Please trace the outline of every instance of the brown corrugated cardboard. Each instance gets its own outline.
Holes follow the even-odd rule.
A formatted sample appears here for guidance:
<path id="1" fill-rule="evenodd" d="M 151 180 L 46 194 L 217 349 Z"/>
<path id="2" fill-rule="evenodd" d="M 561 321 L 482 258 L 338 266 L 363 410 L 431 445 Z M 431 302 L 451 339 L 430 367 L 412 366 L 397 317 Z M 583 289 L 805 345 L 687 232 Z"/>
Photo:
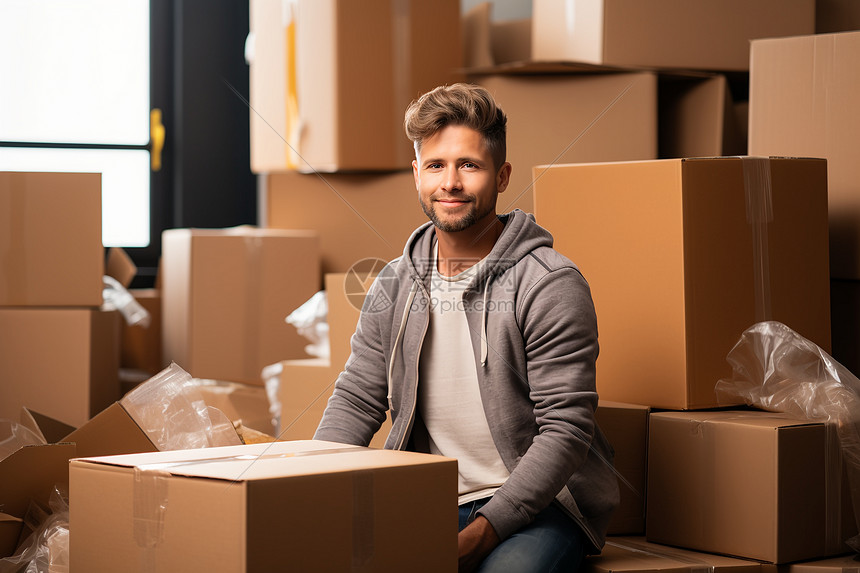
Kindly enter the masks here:
<path id="1" fill-rule="evenodd" d="M 277 442 L 269 444 L 73 460 L 70 467 L 71 527 L 70 568 L 74 571 L 113 571 L 120 562 L 125 571 L 157 571 L 260 572 L 288 568 L 299 571 L 344 571 L 354 569 L 382 572 L 455 570 L 457 561 L 456 492 L 456 460 L 436 456 L 388 450 L 365 449 L 324 442 Z"/>
<path id="2" fill-rule="evenodd" d="M 162 304 L 160 291 L 156 289 L 131 289 L 130 292 L 138 303 L 149 313 L 150 319 L 148 327 L 140 324 L 130 325 L 123 321 L 121 335 L 121 355 L 120 364 L 122 368 L 140 370 L 151 375 L 157 373 L 166 366 L 161 358 L 162 352 Z"/>
<path id="3" fill-rule="evenodd" d="M 309 229 L 319 233 L 323 273 L 345 273 L 356 263 L 368 258 L 377 258 L 388 261 L 402 254 L 403 246 L 413 231 L 428 220 L 420 208 L 412 170 L 382 175 L 362 174 L 332 174 L 321 176 L 292 173 L 273 174 L 267 177 L 267 227 L 287 229 Z"/>
<path id="4" fill-rule="evenodd" d="M 13 516 L 0 512 L 0 558 L 6 557 L 12 555 L 16 550 L 23 523 L 21 518 Z"/>
<path id="5" fill-rule="evenodd" d="M 683 2 L 661 0 L 646 2 L 639 0 L 533 0 L 533 17 L 532 52 L 534 60 L 569 60 L 617 66 L 743 71 L 749 69 L 749 43 L 752 39 L 811 34 L 815 31 L 815 0 L 734 0 Z"/>
<path id="6" fill-rule="evenodd" d="M 576 262 L 590 284 L 600 325 L 601 352 L 597 364 L 601 398 L 671 409 L 692 409 L 718 406 L 713 385 L 733 372 L 725 358 L 747 327 L 763 319 L 779 320 L 828 351 L 830 347 L 830 317 L 827 242 L 826 163 L 821 159 L 704 158 L 558 166 L 542 171 L 535 190 L 537 222 L 554 234 L 555 248 Z"/>
<path id="7" fill-rule="evenodd" d="M 646 532 L 649 541 L 709 552 L 779 563 L 818 558 L 847 551 L 842 541 L 853 535 L 850 496 L 842 496 L 840 450 L 835 428 L 781 414 L 752 411 L 717 411 L 713 412 L 664 412 L 651 414 L 649 425 L 647 512 Z"/>
<path id="8" fill-rule="evenodd" d="M 737 119 L 727 79 L 723 74 L 701 76 L 662 73 L 660 77 L 659 88 L 659 158 L 672 158 L 741 155 L 746 153 L 746 137 L 741 135 L 741 127 Z"/>
<path id="9" fill-rule="evenodd" d="M 752 45 L 750 79 L 749 150 L 750 154 L 822 157 L 828 160 L 831 277 L 845 279 L 860 279 L 860 161 L 860 109 L 857 105 L 857 94 L 860 89 L 860 32 L 753 41 Z"/>
<path id="10" fill-rule="evenodd" d="M 77 446 L 77 455 L 81 457 L 103 456 L 157 451 L 158 449 L 119 402 L 115 402 L 83 425 L 65 437 L 63 441 L 72 442 Z"/>
<path id="11" fill-rule="evenodd" d="M 0 461 L 0 511 L 19 518 L 24 517 L 31 500 L 47 508 L 50 495 L 56 485 L 65 486 L 68 482 L 68 461 L 76 456 L 75 443 L 59 443 L 54 444 L 25 446 Z"/>
<path id="12" fill-rule="evenodd" d="M 531 61 L 531 42 L 532 24 L 531 19 L 514 20 L 497 22 L 490 22 L 490 36 L 493 60 L 495 64 L 501 64 L 513 62 Z"/>
<path id="13" fill-rule="evenodd" d="M 120 397 L 119 372 L 119 348 L 120 314 L 116 311 L 103 311 L 87 308 L 28 308 L 0 308 L 0 388 L 0 416 L 16 420 L 22 407 L 29 407 L 73 426 L 79 426 Z"/>
<path id="14" fill-rule="evenodd" d="M 692 573 L 707 571 L 714 573 L 762 573 L 762 563 L 710 554 L 691 551 L 648 542 L 642 537 L 609 537 L 601 555 L 587 558 L 582 569 L 584 573 L 667 573 L 671 572 Z"/>
<path id="15" fill-rule="evenodd" d="M 463 64 L 466 68 L 492 66 L 494 62 L 491 46 L 491 30 L 492 2 L 482 2 L 472 7 L 463 14 L 461 22 L 461 28 L 463 48 Z"/>
<path id="16" fill-rule="evenodd" d="M 261 385 L 261 371 L 265 366 L 283 359 L 304 357 L 305 342 L 292 325 L 285 323 L 285 318 L 320 289 L 319 238 L 315 232 L 271 229 L 236 228 L 214 230 L 192 229 L 174 229 L 163 232 L 163 254 L 162 323 L 163 361 L 174 361 L 195 377 Z"/>
<path id="17" fill-rule="evenodd" d="M 564 75 L 496 75 L 475 77 L 474 81 L 488 89 L 507 114 L 507 158 L 513 167 L 509 187 L 498 198 L 498 211 L 503 212 L 518 208 L 530 213 L 533 209 L 532 168 L 537 165 L 605 161 L 645 160 L 657 158 L 657 77 L 649 73 L 628 74 Z"/>
<path id="18" fill-rule="evenodd" d="M 387 170 L 408 168 L 412 158 L 411 146 L 402 129 L 403 112 L 414 97 L 437 86 L 457 81 L 462 62 L 459 1 L 449 0 L 433 3 L 405 0 L 392 5 L 389 0 L 372 0 L 359 3 L 342 0 L 304 0 L 288 3 L 261 1 L 251 2 L 251 33 L 253 45 L 250 71 L 251 169 L 258 173 L 297 169 L 307 172 L 329 172 L 339 170 Z M 445 25 L 428 26 L 431 20 Z"/>
<path id="19" fill-rule="evenodd" d="M 647 428 L 650 407 L 600 400 L 594 417 L 615 451 L 614 466 L 619 475 L 620 504 L 613 514 L 607 533 L 611 535 L 643 535 L 645 531 L 646 470 Z"/>
<path id="20" fill-rule="evenodd" d="M 0 172 L 0 227 L 3 231 L 0 241 L 0 250 L 5 254 L 0 260 L 0 306 L 78 306 L 97 307 L 102 304 L 102 285 L 104 270 L 104 253 L 101 234 L 101 173 L 54 173 Z"/>
<path id="21" fill-rule="evenodd" d="M 111 247 L 108 251 L 105 270 L 105 274 L 115 279 L 124 287 L 128 289 L 137 272 L 137 268 L 130 256 L 123 249 L 116 247 Z"/>

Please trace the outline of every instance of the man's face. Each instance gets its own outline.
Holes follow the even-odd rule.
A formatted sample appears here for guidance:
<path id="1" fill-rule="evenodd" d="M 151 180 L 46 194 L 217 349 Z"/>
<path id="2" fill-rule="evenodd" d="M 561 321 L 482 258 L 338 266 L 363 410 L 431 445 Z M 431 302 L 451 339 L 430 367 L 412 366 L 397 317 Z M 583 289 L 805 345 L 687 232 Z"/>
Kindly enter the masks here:
<path id="1" fill-rule="evenodd" d="M 481 135 L 476 131 L 468 127 L 452 125 L 444 128 L 423 142 L 421 150 L 413 165 L 413 171 L 422 209 L 439 230 L 447 232 L 460 232 L 495 215 L 497 196 L 507 188 L 511 166 L 507 162 L 497 171 Z"/>

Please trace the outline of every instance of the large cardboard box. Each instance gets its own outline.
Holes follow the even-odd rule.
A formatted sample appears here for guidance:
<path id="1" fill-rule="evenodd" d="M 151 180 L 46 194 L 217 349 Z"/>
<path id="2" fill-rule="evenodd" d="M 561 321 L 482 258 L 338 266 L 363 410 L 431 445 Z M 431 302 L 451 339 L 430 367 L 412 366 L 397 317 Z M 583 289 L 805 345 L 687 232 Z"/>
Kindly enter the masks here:
<path id="1" fill-rule="evenodd" d="M 600 326 L 601 351 L 597 364 L 601 398 L 670 409 L 692 409 L 718 406 L 713 385 L 733 372 L 725 358 L 746 328 L 762 320 L 779 320 L 830 352 L 830 315 L 827 252 L 827 211 L 826 162 L 819 159 L 741 158 L 726 157 L 558 166 L 543 170 L 535 190 L 536 221 L 554 234 L 555 248 L 577 264 L 590 284 Z"/>
<path id="2" fill-rule="evenodd" d="M 54 173 L 0 172 L 0 253 L 0 306 L 80 306 L 97 307 L 102 304 L 102 287 L 104 271 L 104 253 L 101 234 L 101 173 Z"/>
<path id="3" fill-rule="evenodd" d="M 749 154 L 818 157 L 826 158 L 828 163 L 831 274 L 835 278 L 860 280 L 860 161 L 860 109 L 857 105 L 857 94 L 860 89 L 860 32 L 753 41 L 752 45 L 750 79 Z"/>
<path id="4" fill-rule="evenodd" d="M 89 308 L 27 308 L 0 308 L 0 414 L 0 418 L 17 419 L 22 407 L 32 408 L 72 426 L 79 426 L 120 397 L 119 368 L 119 335 L 121 318 L 118 311 L 101 311 Z"/>
<path id="5" fill-rule="evenodd" d="M 850 554 L 834 558 L 808 561 L 786 565 L 780 569 L 786 573 L 852 573 L 857 570 L 858 564 L 858 557 L 855 551 Z"/>
<path id="6" fill-rule="evenodd" d="M 362 260 L 376 258 L 387 262 L 402 254 L 405 243 L 415 229 L 428 220 L 421 209 L 412 170 L 386 174 L 338 174 L 312 175 L 296 173 L 273 173 L 266 178 L 266 227 L 287 229 L 311 229 L 319 234 L 323 273 L 345 273 Z"/>
<path id="7" fill-rule="evenodd" d="M 388 170 L 409 168 L 413 150 L 403 131 L 403 115 L 411 100 L 439 85 L 457 82 L 462 62 L 460 27 L 460 3 L 456 0 L 434 2 L 369 0 L 360 3 L 344 0 L 300 0 L 296 2 L 253 1 L 250 5 L 251 48 L 250 89 L 251 169 L 258 173 L 296 169 L 307 172 L 327 172 L 343 170 Z M 431 20 L 445 25 L 428 26 Z"/>
<path id="8" fill-rule="evenodd" d="M 408 452 L 359 448 L 324 442 L 304 441 L 73 460 L 70 467 L 71 528 L 70 565 L 72 571 L 113 571 L 120 562 L 126 571 L 266 572 L 287 569 L 298 571 L 454 571 L 457 563 L 457 467 L 454 459 Z"/>
<path id="9" fill-rule="evenodd" d="M 246 228 L 229 229 L 174 229 L 163 232 L 162 324 L 163 360 L 175 362 L 195 377 L 261 385 L 261 371 L 267 365 L 284 359 L 304 357 L 305 342 L 292 325 L 285 323 L 285 318 L 320 289 L 319 239 L 315 232 Z"/>
<path id="10" fill-rule="evenodd" d="M 615 451 L 614 467 L 618 475 L 620 498 L 620 504 L 613 514 L 607 532 L 611 535 L 645 535 L 646 466 L 647 435 L 649 407 L 645 406 L 600 400 L 594 417 Z"/>
<path id="11" fill-rule="evenodd" d="M 519 208 L 527 212 L 533 211 L 533 183 L 542 173 L 532 174 L 532 168 L 537 165 L 588 162 L 656 159 L 657 155 L 657 77 L 650 73 L 610 74 L 490 75 L 477 77 L 473 80 L 490 91 L 508 116 L 507 133 L 507 158 L 513 167 L 509 187 L 498 199 L 499 213 Z"/>
<path id="12" fill-rule="evenodd" d="M 692 2 L 662 0 L 534 0 L 533 13 L 532 55 L 535 60 L 569 60 L 594 64 L 627 67 L 646 67 L 744 71 L 749 69 L 749 43 L 752 39 L 811 34 L 815 32 L 815 0 L 707 0 Z"/>
<path id="13" fill-rule="evenodd" d="M 582 571 L 589 573 L 695 573 L 705 571 L 716 573 L 763 573 L 762 563 L 718 555 L 698 552 L 647 542 L 644 537 L 616 536 L 608 538 L 601 555 L 586 558 Z"/>
<path id="14" fill-rule="evenodd" d="M 663 412 L 650 414 L 649 430 L 646 536 L 648 541 L 703 551 L 779 563 L 818 558 L 847 551 L 842 542 L 854 533 L 850 496 L 843 495 L 840 446 L 835 429 L 824 424 L 793 418 L 787 415 L 753 411 L 712 411 L 708 412 Z"/>

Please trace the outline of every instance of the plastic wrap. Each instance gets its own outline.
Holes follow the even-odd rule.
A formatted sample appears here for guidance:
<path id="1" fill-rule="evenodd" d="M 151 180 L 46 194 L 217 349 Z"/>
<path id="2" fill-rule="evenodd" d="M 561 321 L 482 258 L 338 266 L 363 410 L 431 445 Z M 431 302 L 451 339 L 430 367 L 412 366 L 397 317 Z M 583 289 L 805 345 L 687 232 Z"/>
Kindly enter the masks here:
<path id="1" fill-rule="evenodd" d="M 295 326 L 299 334 L 306 338 L 311 343 L 305 347 L 305 351 L 312 356 L 322 358 L 328 358 L 330 354 L 329 337 L 329 329 L 327 319 L 327 301 L 325 291 L 320 291 L 286 317 L 286 322 Z"/>
<path id="2" fill-rule="evenodd" d="M 0 419 L 0 460 L 4 459 L 24 446 L 33 445 L 42 445 L 46 443 L 43 438 L 25 426 L 13 421 L 6 419 Z"/>
<path id="3" fill-rule="evenodd" d="M 51 511 L 47 511 L 32 503 L 25 517 L 25 523 L 34 531 L 22 544 L 13 556 L 0 559 L 0 573 L 69 573 L 69 508 L 67 492 L 55 486 L 49 501 Z"/>
<path id="4" fill-rule="evenodd" d="M 151 319 L 149 312 L 139 304 L 132 294 L 115 279 L 105 275 L 103 279 L 104 286 L 103 291 L 103 297 L 104 301 L 102 308 L 106 310 L 110 310 L 117 309 L 122 315 L 129 326 L 139 325 L 145 328 L 149 327 Z"/>
<path id="5" fill-rule="evenodd" d="M 199 448 L 242 444 L 232 424 L 220 410 L 208 407 L 191 376 L 173 362 L 169 367 L 132 390 L 121 400 L 121 404 L 154 444 L 162 451 Z"/>
<path id="6" fill-rule="evenodd" d="M 720 380 L 714 387 L 720 404 L 732 404 L 740 400 L 748 405 L 770 411 L 786 413 L 812 420 L 833 424 L 836 428 L 848 477 L 855 518 L 860 520 L 860 406 L 860 380 L 820 348 L 785 325 L 775 321 L 759 322 L 746 330 L 727 358 L 733 369 L 732 378 Z M 845 542 L 856 551 L 860 551 L 860 536 L 856 536 Z"/>
<path id="7" fill-rule="evenodd" d="M 269 411 L 272 417 L 272 422 L 274 429 L 274 436 L 280 436 L 280 425 L 282 413 L 282 405 L 279 398 L 280 384 L 280 378 L 283 371 L 283 365 L 279 362 L 264 367 L 261 374 L 270 405 Z"/>

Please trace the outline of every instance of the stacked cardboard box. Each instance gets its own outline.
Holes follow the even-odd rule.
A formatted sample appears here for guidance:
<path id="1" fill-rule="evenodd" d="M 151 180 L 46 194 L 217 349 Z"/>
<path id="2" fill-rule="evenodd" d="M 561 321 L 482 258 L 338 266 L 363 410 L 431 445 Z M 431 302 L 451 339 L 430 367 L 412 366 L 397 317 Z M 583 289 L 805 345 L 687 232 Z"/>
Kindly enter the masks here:
<path id="1" fill-rule="evenodd" d="M 119 313 L 101 311 L 104 255 L 101 239 L 101 174 L 4 172 L 0 175 L 0 249 L 5 254 L 0 261 L 0 417 L 16 420 L 22 407 L 32 407 L 72 425 L 80 425 L 119 397 Z"/>
<path id="2" fill-rule="evenodd" d="M 357 3 L 341 0 L 308 0 L 280 3 L 263 0 L 251 2 L 251 40 L 253 47 L 250 70 L 251 169 L 259 174 L 293 169 L 308 172 L 330 172 L 348 170 L 393 170 L 409 168 L 413 150 L 402 129 L 402 112 L 415 96 L 436 86 L 456 82 L 462 65 L 459 2 L 454 0 L 436 2 L 373 0 Z M 442 26 L 426 26 L 427 21 L 444 22 Z"/>
<path id="3" fill-rule="evenodd" d="M 176 362 L 195 377 L 260 385 L 262 368 L 284 358 L 306 356 L 303 349 L 305 344 L 293 326 L 285 323 L 285 318 L 320 288 L 319 237 L 313 232 L 238 227 L 233 229 L 174 229 L 163 232 L 163 266 L 162 289 L 163 319 L 163 360 Z"/>

